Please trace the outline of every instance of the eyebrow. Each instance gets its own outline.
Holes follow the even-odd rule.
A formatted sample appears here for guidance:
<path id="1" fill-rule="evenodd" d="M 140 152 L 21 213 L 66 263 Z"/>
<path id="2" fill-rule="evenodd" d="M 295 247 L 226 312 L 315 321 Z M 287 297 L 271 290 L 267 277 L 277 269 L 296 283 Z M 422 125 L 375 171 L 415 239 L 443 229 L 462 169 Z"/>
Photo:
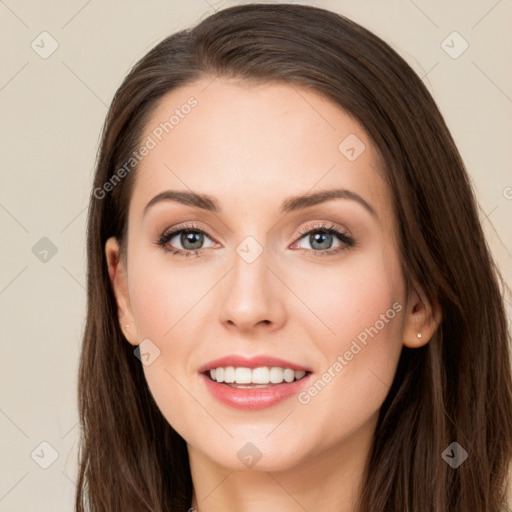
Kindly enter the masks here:
<path id="1" fill-rule="evenodd" d="M 345 189 L 332 189 L 322 191 L 294 196 L 288 198 L 282 203 L 281 210 L 284 214 L 309 208 L 328 201 L 336 199 L 344 199 L 356 201 L 361 205 L 373 216 L 378 218 L 376 211 L 368 202 L 355 192 Z M 150 208 L 156 204 L 163 201 L 173 201 L 184 205 L 198 208 L 220 214 L 221 210 L 220 204 L 217 199 L 211 196 L 194 192 L 185 191 L 168 190 L 158 194 L 150 200 L 144 209 L 143 215 L 145 215 Z"/>

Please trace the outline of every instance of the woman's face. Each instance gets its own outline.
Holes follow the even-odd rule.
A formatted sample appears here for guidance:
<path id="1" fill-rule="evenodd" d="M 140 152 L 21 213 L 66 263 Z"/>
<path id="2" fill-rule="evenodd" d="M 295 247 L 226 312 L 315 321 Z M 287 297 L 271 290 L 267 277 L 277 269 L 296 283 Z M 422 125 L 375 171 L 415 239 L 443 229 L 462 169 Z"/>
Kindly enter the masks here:
<path id="1" fill-rule="evenodd" d="M 190 84 L 163 97 L 148 123 L 141 144 L 140 160 L 129 208 L 127 257 L 116 270 L 115 288 L 120 308 L 120 319 L 129 342 L 140 345 L 147 383 L 162 414 L 195 452 L 224 467 L 242 468 L 254 465 L 263 470 L 283 470 L 339 449 L 346 456 L 367 442 L 373 433 L 379 411 L 393 379 L 404 338 L 409 306 L 397 250 L 397 223 L 392 210 L 390 192 L 381 175 L 377 151 L 360 124 L 329 100 L 305 88 L 283 84 L 254 85 L 219 79 Z M 213 367 L 249 367 L 249 370 L 216 370 L 216 377 L 261 382 L 260 387 L 212 382 L 202 370 Z M 228 357 L 262 358 L 251 362 L 214 360 Z M 117 249 L 113 240 L 106 245 L 111 262 Z M 187 233 L 168 234 L 179 227 L 191 230 Z M 198 200 L 195 195 L 208 195 L 208 200 Z M 285 382 L 267 384 L 269 378 Z M 317 194 L 338 191 L 323 198 Z"/>

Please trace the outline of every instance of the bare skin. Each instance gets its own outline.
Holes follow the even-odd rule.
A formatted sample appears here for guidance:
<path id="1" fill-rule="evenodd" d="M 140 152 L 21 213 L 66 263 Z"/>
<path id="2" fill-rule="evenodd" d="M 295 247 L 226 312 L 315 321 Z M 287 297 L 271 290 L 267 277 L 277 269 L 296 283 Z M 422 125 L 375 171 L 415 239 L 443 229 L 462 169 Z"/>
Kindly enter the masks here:
<path id="1" fill-rule="evenodd" d="M 217 79 L 200 81 L 174 91 L 161 100 L 147 125 L 142 141 L 192 95 L 198 105 L 140 161 L 129 209 L 127 258 L 120 258 L 116 239 L 108 239 L 105 249 L 118 307 L 119 321 L 127 339 L 134 346 L 148 338 L 161 353 L 144 371 L 148 385 L 164 417 L 187 442 L 194 490 L 192 506 L 201 512 L 278 510 L 282 512 L 321 511 L 356 512 L 356 500 L 379 411 L 393 379 L 402 346 L 418 347 L 429 342 L 441 318 L 438 305 L 429 305 L 420 290 L 407 293 L 397 250 L 397 220 L 392 212 L 390 191 L 383 179 L 377 151 L 360 124 L 333 103 L 313 91 L 286 84 L 251 84 Z M 315 381 L 328 371 L 332 378 L 319 392 L 291 398 L 260 411 L 241 410 L 218 402 L 207 390 L 197 368 L 215 358 L 233 354 L 249 356 L 266 354 L 310 367 Z M 157 244 L 163 232 L 192 222 L 204 235 L 199 254 L 189 257 L 173 255 Z M 280 213 L 281 203 L 291 196 L 332 189 L 346 189 L 362 197 L 375 213 L 353 198 L 333 199 L 302 210 Z M 215 213 L 168 200 L 159 201 L 143 212 L 150 200 L 165 190 L 193 191 L 216 197 L 221 209 Z M 352 162 L 337 146 L 351 133 L 366 147 Z M 335 235 L 325 235 L 323 244 L 314 244 L 308 232 L 325 233 L 321 226 L 333 226 L 356 242 L 351 246 Z M 250 441 L 263 455 L 252 467 L 245 465 L 236 454 Z M 256 241 L 263 252 L 249 264 L 238 252 L 249 240 Z M 353 341 L 372 325 L 378 331 L 354 354 Z M 195 250 L 183 246 L 178 233 L 165 247 L 191 253 Z M 339 355 L 347 363 L 340 372 L 334 368 Z"/>

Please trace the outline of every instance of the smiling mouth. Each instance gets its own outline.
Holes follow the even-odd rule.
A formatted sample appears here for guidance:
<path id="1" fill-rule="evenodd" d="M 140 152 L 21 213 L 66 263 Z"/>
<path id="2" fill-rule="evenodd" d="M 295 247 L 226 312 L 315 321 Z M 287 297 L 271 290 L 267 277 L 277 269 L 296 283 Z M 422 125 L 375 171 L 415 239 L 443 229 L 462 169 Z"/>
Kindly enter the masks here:
<path id="1" fill-rule="evenodd" d="M 222 384 L 234 388 L 248 389 L 266 388 L 289 384 L 300 380 L 309 375 L 311 371 L 295 371 L 289 368 L 273 367 L 260 367 L 256 368 L 236 367 L 222 367 L 205 371 L 204 374 L 208 379 L 216 383 Z"/>

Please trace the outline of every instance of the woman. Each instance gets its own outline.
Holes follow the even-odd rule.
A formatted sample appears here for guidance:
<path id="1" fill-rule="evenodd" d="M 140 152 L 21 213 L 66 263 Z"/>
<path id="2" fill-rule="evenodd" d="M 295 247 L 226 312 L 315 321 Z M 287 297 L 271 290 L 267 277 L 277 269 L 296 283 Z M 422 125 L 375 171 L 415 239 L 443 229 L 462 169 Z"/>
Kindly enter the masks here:
<path id="1" fill-rule="evenodd" d="M 512 386 L 509 339 L 499 279 L 478 219 L 475 198 L 460 156 L 434 101 L 416 74 L 387 44 L 357 24 L 328 11 L 305 5 L 243 5 L 220 11 L 192 29 L 172 35 L 152 49 L 129 73 L 115 96 L 106 119 L 91 198 L 88 229 L 88 312 L 80 365 L 79 402 L 82 433 L 77 510 L 142 511 L 293 510 L 443 512 L 504 510 L 512 453 Z"/>

